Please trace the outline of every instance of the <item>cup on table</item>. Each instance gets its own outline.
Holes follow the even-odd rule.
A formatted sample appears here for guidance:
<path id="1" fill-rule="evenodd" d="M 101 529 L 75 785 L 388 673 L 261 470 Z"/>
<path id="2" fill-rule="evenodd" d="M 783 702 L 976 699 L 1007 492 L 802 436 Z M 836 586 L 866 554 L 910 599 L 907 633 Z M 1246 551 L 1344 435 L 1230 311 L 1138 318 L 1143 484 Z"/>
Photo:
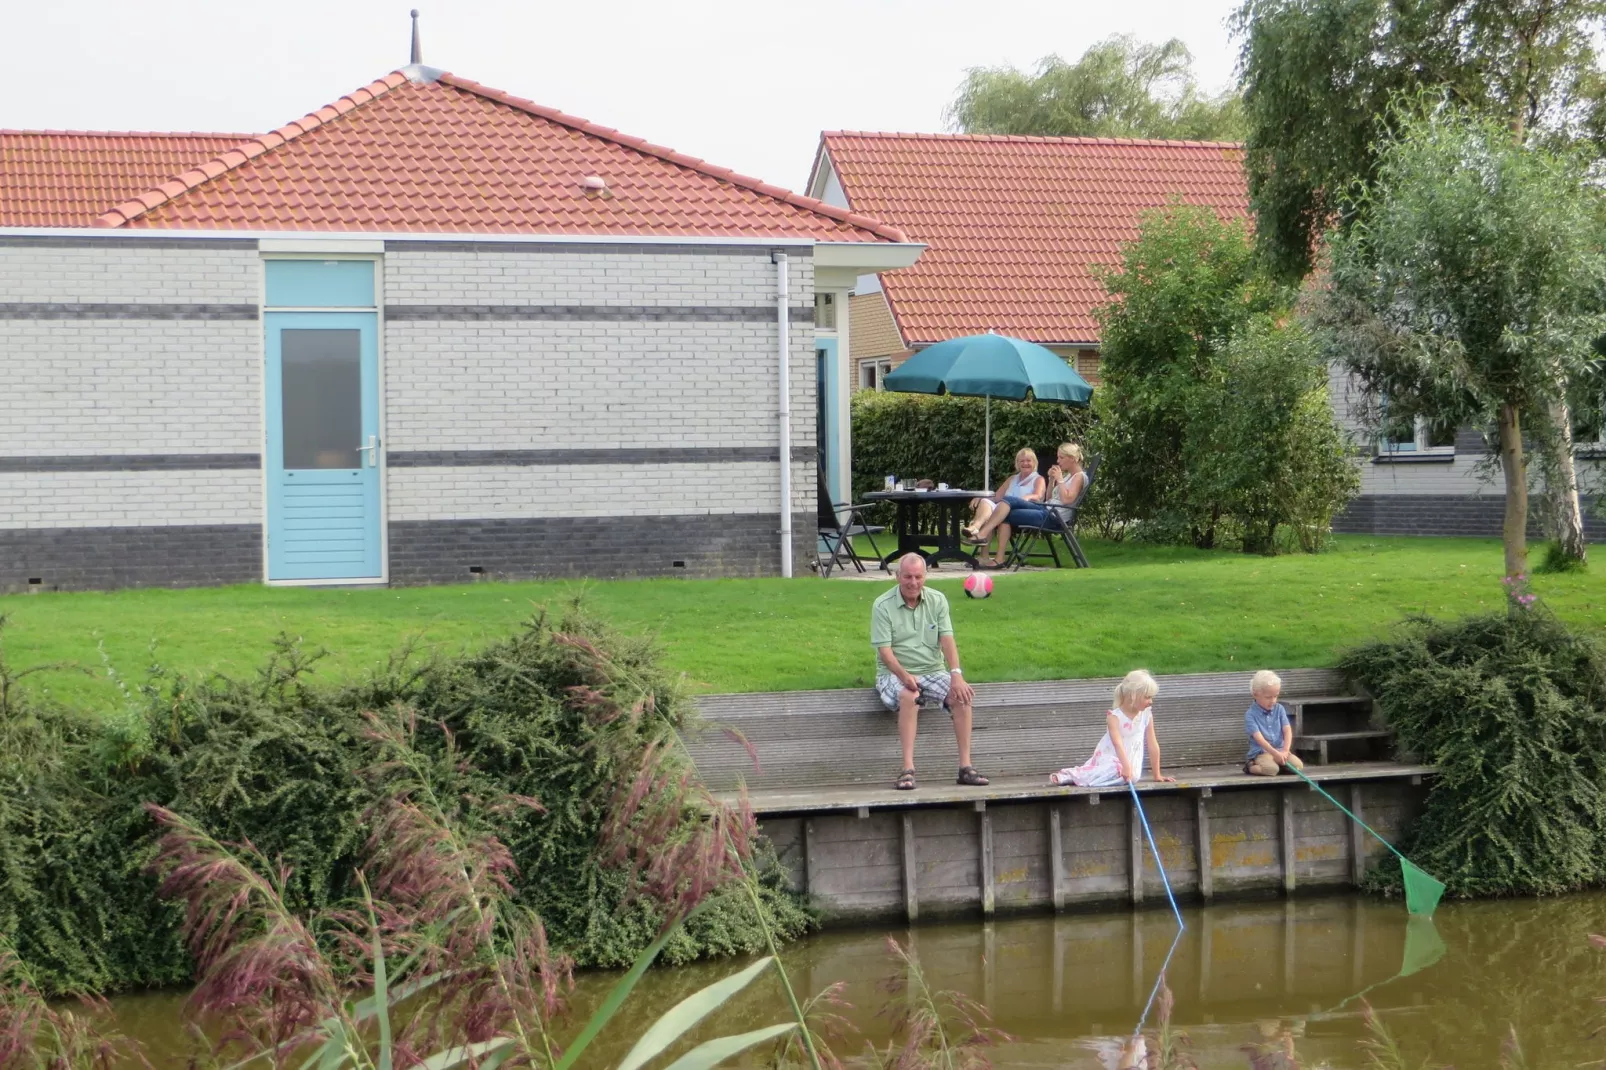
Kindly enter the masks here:
<path id="1" fill-rule="evenodd" d="M 937 490 L 942 491 L 946 491 L 950 489 L 948 484 L 945 482 L 939 482 L 937 485 Z"/>
<path id="2" fill-rule="evenodd" d="M 903 481 L 900 480 L 895 483 L 893 490 L 897 491 L 902 491 L 905 489 Z"/>

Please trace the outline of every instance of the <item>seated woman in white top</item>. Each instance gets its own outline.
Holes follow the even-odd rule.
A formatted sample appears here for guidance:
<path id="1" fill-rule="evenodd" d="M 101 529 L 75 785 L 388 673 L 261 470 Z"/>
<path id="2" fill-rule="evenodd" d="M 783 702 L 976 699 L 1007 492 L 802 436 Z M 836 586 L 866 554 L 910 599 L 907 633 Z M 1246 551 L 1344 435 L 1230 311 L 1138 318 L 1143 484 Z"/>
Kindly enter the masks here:
<path id="1" fill-rule="evenodd" d="M 991 561 L 986 563 L 996 568 L 1003 565 L 1012 529 L 1003 520 L 1013 512 L 1025 509 L 1041 510 L 1046 488 L 1045 480 L 1037 471 L 1037 457 L 1034 450 L 1023 448 L 1015 456 L 1016 473 L 1000 485 L 991 499 L 978 499 L 971 505 L 976 514 L 967 532 L 972 540 L 984 544 L 996 532 L 998 537 Z"/>
<path id="2" fill-rule="evenodd" d="M 1088 475 L 1084 468 L 1082 448 L 1074 443 L 1063 443 L 1057 449 L 1057 464 L 1050 467 L 1046 475 L 1049 505 L 1072 505 L 1076 503 L 1088 481 Z M 1050 508 L 1047 516 L 1052 521 L 1057 521 L 1060 515 Z"/>
<path id="3" fill-rule="evenodd" d="M 1015 526 L 1058 527 L 1064 518 L 1053 506 L 1075 504 L 1089 480 L 1082 463 L 1083 453 L 1081 447 L 1072 443 L 1064 443 L 1057 449 L 1057 463 L 1049 469 L 1046 480 L 1047 492 L 1046 507 L 1035 502 L 1013 503 L 979 499 L 976 506 L 977 518 L 968 532 L 975 541 L 984 543 L 995 530 L 1001 529 L 1002 546 L 1007 546 L 1013 528 L 1004 522 L 1012 516 Z"/>

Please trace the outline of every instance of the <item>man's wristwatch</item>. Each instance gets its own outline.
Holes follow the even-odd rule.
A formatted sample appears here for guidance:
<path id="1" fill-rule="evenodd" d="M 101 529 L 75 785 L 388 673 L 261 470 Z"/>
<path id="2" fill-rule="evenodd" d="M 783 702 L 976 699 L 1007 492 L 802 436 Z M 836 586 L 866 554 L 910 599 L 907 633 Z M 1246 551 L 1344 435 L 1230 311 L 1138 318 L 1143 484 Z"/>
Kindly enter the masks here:
<path id="1" fill-rule="evenodd" d="M 962 675 L 962 669 L 958 665 L 947 670 L 952 674 L 957 674 Z"/>

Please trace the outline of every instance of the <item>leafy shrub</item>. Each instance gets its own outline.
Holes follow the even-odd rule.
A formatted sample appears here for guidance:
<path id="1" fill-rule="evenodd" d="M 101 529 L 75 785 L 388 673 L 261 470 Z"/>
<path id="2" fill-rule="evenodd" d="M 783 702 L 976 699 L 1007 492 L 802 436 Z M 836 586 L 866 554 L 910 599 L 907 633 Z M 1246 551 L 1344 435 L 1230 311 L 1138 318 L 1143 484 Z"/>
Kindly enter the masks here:
<path id="1" fill-rule="evenodd" d="M 1437 767 L 1421 813 L 1405 836 L 1404 852 L 1460 896 L 1550 894 L 1606 883 L 1606 653 L 1596 641 L 1571 631 L 1543 609 L 1514 609 L 1509 615 L 1476 617 L 1447 624 L 1421 619 L 1408 622 L 1401 637 L 1350 651 L 1339 667 L 1373 695 L 1403 748 Z M 1382 867 L 1373 874 L 1379 881 L 1396 867 Z"/>
<path id="2" fill-rule="evenodd" d="M 1235 331 L 1215 361 L 1207 388 L 1196 395 L 1184 439 L 1191 484 L 1240 526 L 1239 542 L 1245 552 L 1274 552 L 1279 527 L 1291 527 L 1301 550 L 1314 553 L 1323 546 L 1336 513 L 1359 491 L 1360 476 L 1329 402 L 1326 365 L 1309 333 L 1296 321 L 1280 324 L 1258 316 Z"/>
<path id="3" fill-rule="evenodd" d="M 1559 541 L 1551 540 L 1545 544 L 1543 555 L 1540 563 L 1534 569 L 1535 573 L 1556 574 L 1587 571 L 1587 562 L 1567 553 Z"/>
<path id="4" fill-rule="evenodd" d="M 514 795 L 537 799 L 544 809 L 471 815 L 510 849 L 519 873 L 518 900 L 542 916 L 554 945 L 585 965 L 626 965 L 659 934 L 664 912 L 652 898 L 634 895 L 628 871 L 599 853 L 599 839 L 617 789 L 634 778 L 643 755 L 655 747 L 669 763 L 683 762 L 669 742 L 691 707 L 646 641 L 613 636 L 574 608 L 557 622 L 540 615 L 517 634 L 478 653 L 427 661 L 400 654 L 366 680 L 348 686 L 318 681 L 317 657 L 284 640 L 253 679 L 152 677 L 140 691 L 132 725 L 114 729 L 98 717 L 44 705 L 8 689 L 0 706 L 0 927 L 45 988 L 100 991 L 182 982 L 191 975 L 174 908 L 160 901 L 148 868 L 157 832 L 143 807 L 150 803 L 184 815 L 223 841 L 245 841 L 293 871 L 284 896 L 294 910 L 312 912 L 348 898 L 376 788 L 358 774 L 376 760 L 364 713 L 404 705 L 418 714 L 420 751 L 440 759 L 454 745 L 468 772 L 459 794 L 491 799 Z M 745 901 L 716 898 L 663 949 L 668 961 L 761 949 L 764 939 Z M 807 916 L 784 889 L 772 853 L 760 865 L 765 908 L 778 932 L 794 936 L 807 926 Z M 599 707 L 622 712 L 599 718 Z"/>
<path id="5" fill-rule="evenodd" d="M 1285 315 L 1290 295 L 1259 270 L 1245 225 L 1221 220 L 1208 208 L 1174 204 L 1146 215 L 1138 238 L 1123 249 L 1121 269 L 1103 276 L 1113 300 L 1099 312 L 1103 328 L 1102 389 L 1092 446 L 1105 460 L 1099 476 L 1108 510 L 1137 524 L 1137 536 L 1147 541 L 1191 544 L 1206 549 L 1235 543 L 1247 552 L 1275 552 L 1278 528 L 1290 525 L 1301 550 L 1320 550 L 1335 514 L 1358 491 L 1358 478 L 1328 399 L 1326 364 L 1308 333 Z"/>

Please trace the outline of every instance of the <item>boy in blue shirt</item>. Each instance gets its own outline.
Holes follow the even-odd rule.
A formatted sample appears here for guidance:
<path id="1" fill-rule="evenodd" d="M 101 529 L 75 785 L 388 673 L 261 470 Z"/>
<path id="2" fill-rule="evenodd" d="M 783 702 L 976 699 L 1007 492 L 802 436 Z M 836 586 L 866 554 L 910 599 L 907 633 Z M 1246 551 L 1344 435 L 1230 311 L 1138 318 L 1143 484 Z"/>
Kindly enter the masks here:
<path id="1" fill-rule="evenodd" d="M 1303 770 L 1303 762 L 1292 752 L 1293 730 L 1286 710 L 1278 700 L 1282 681 L 1273 671 L 1262 670 L 1255 673 L 1251 681 L 1252 702 L 1245 714 L 1246 731 L 1250 742 L 1244 770 L 1246 774 L 1261 776 L 1276 776 L 1287 768 Z"/>

